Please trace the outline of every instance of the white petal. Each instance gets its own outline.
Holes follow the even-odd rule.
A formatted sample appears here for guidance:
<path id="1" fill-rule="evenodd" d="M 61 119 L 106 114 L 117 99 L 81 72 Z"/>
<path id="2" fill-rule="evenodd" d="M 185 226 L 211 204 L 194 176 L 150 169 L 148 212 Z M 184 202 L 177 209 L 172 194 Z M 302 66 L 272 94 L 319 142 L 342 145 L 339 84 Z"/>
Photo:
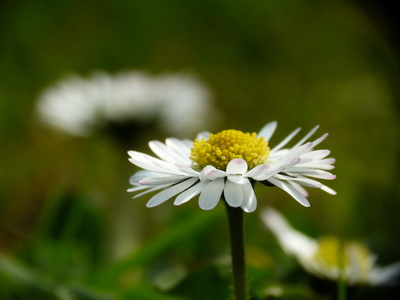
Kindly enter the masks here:
<path id="1" fill-rule="evenodd" d="M 324 140 L 325 140 L 328 135 L 328 133 L 326 133 L 319 138 L 313 142 L 314 147 L 315 146 L 322 142 Z"/>
<path id="2" fill-rule="evenodd" d="M 298 157 L 294 157 L 296 158 L 292 158 L 289 160 L 282 160 L 282 162 L 278 163 L 277 166 L 273 166 L 270 170 L 270 172 L 275 172 L 276 175 L 275 169 L 279 169 L 280 170 L 279 172 L 285 171 L 291 169 L 295 169 L 297 165 L 300 161 L 300 158 Z"/>
<path id="3" fill-rule="evenodd" d="M 308 197 L 309 195 L 308 193 L 302 186 L 295 182 L 291 181 L 289 181 L 289 184 L 294 188 L 302 195 L 305 197 Z"/>
<path id="4" fill-rule="evenodd" d="M 132 157 L 128 159 L 130 160 L 129 161 L 137 166 L 146 170 L 154 171 L 156 172 L 167 173 L 182 174 L 179 170 L 175 165 L 161 160 L 142 153 L 134 151 L 128 151 L 128 154 Z"/>
<path id="5" fill-rule="evenodd" d="M 161 174 L 156 172 L 145 170 L 140 170 L 130 177 L 129 180 L 130 184 L 135 185 L 140 185 L 139 182 L 141 180 L 145 178 L 150 177 L 158 176 Z M 164 174 L 163 174 L 164 176 L 166 175 Z"/>
<path id="6" fill-rule="evenodd" d="M 244 174 L 247 172 L 248 166 L 246 161 L 242 159 L 233 159 L 228 163 L 226 171 L 227 174 Z"/>
<path id="7" fill-rule="evenodd" d="M 290 149 L 284 148 L 286 149 L 282 149 L 272 152 L 270 152 L 269 159 L 269 160 L 274 161 L 276 161 L 288 154 L 292 149 Z"/>
<path id="8" fill-rule="evenodd" d="M 263 174 L 261 173 L 257 174 L 257 179 L 255 176 L 251 177 L 257 180 L 264 180 L 273 175 L 283 171 L 296 169 L 295 166 L 301 161 L 300 156 L 304 153 L 308 151 L 312 146 L 312 142 L 304 144 L 296 149 L 290 150 L 286 155 L 281 158 L 278 158 L 276 162 L 271 164 L 269 169 Z"/>
<path id="9" fill-rule="evenodd" d="M 143 192 L 138 194 L 131 198 L 133 199 L 138 198 L 149 193 L 165 188 L 172 186 L 169 184 L 164 184 L 166 185 L 161 185 L 153 187 Z"/>
<path id="10" fill-rule="evenodd" d="M 319 160 L 327 156 L 332 152 L 329 150 L 316 150 L 309 152 L 302 155 L 302 163 L 307 163 L 307 162 Z"/>
<path id="11" fill-rule="evenodd" d="M 280 174 L 278 174 L 274 176 L 276 179 L 288 181 L 293 181 L 298 183 L 304 186 L 315 188 L 321 188 L 322 186 L 323 185 L 319 182 L 309 178 L 299 177 L 295 177 L 287 176 Z"/>
<path id="12" fill-rule="evenodd" d="M 294 174 L 293 176 L 297 176 L 296 174 L 299 174 L 317 178 L 328 179 L 334 179 L 335 177 L 334 175 L 326 171 L 312 168 L 297 167 L 299 166 L 297 165 L 292 168 L 287 168 L 287 170 L 286 170 L 288 174 Z"/>
<path id="13" fill-rule="evenodd" d="M 164 202 L 172 197 L 177 194 L 188 188 L 195 183 L 198 179 L 196 178 L 190 178 L 169 188 L 162 191 L 154 196 L 147 202 L 146 206 L 149 207 L 153 207 L 158 205 Z"/>
<path id="14" fill-rule="evenodd" d="M 171 175 L 167 174 L 166 176 L 161 176 L 144 178 L 138 182 L 142 185 L 149 186 L 154 186 L 162 184 L 172 184 L 180 182 L 190 177 L 178 175 Z"/>
<path id="15" fill-rule="evenodd" d="M 246 184 L 248 182 L 248 178 L 246 177 L 241 176 L 243 175 L 228 175 L 227 179 L 232 182 L 239 185 Z"/>
<path id="16" fill-rule="evenodd" d="M 322 179 L 328 180 L 332 180 L 336 178 L 336 175 L 334 175 L 326 171 L 313 169 L 305 168 L 301 168 L 297 169 L 295 166 L 294 168 L 288 169 L 287 172 L 289 174 L 300 174 L 304 176 Z"/>
<path id="17" fill-rule="evenodd" d="M 159 141 L 150 141 L 149 144 L 150 149 L 159 157 L 163 160 L 172 163 L 182 163 L 187 164 L 188 162 L 188 156 L 183 157 L 179 154 L 173 151 L 168 147 L 166 145 Z"/>
<path id="18" fill-rule="evenodd" d="M 295 148 L 301 145 L 302 144 L 310 137 L 316 132 L 319 127 L 319 125 L 316 126 L 297 143 L 296 144 L 296 145 L 291 148 Z"/>
<path id="19" fill-rule="evenodd" d="M 189 160 L 190 155 L 190 151 L 192 146 L 192 141 L 188 146 L 188 144 L 184 139 L 183 141 L 175 138 L 167 138 L 166 141 L 166 145 L 172 150 L 182 157 L 186 157 L 188 162 L 190 162 L 190 158 Z"/>
<path id="20" fill-rule="evenodd" d="M 336 167 L 331 164 L 325 163 L 321 163 L 321 161 L 317 161 L 317 162 L 304 163 L 306 164 L 301 163 L 297 164 L 296 167 L 303 168 L 319 169 L 322 170 L 331 170 L 335 168 Z"/>
<path id="21" fill-rule="evenodd" d="M 259 173 L 252 176 L 251 178 L 257 181 L 264 181 L 280 172 L 284 169 L 284 166 L 279 167 L 281 168 L 271 168 L 267 169 L 267 167 L 264 171 L 266 172 L 261 172 L 261 169 Z"/>
<path id="22" fill-rule="evenodd" d="M 292 132 L 281 142 L 276 146 L 271 149 L 271 153 L 276 151 L 280 149 L 288 143 L 300 130 L 300 128 L 297 128 Z"/>
<path id="23" fill-rule="evenodd" d="M 208 138 L 211 133 L 206 131 L 198 133 L 198 135 L 196 137 L 197 140 L 205 139 L 209 139 Z"/>
<path id="24" fill-rule="evenodd" d="M 158 172 L 162 172 L 165 170 L 157 166 L 155 166 L 147 160 L 144 158 L 148 155 L 139 152 L 133 151 L 128 151 L 128 154 L 132 157 L 128 160 L 135 165 L 146 170 L 154 171 Z"/>
<path id="25" fill-rule="evenodd" d="M 190 152 L 190 150 L 193 146 L 193 141 L 191 140 L 186 139 L 184 140 L 180 140 L 181 143 L 185 144 L 186 148 L 189 149 L 189 154 Z"/>
<path id="26" fill-rule="evenodd" d="M 185 173 L 186 173 L 191 176 L 199 177 L 200 173 L 196 171 L 187 165 L 182 164 L 178 164 L 177 162 L 176 166 L 180 169 L 179 170 L 184 172 Z"/>
<path id="27" fill-rule="evenodd" d="M 326 158 L 328 159 L 323 159 L 318 162 L 321 163 L 330 165 L 335 163 L 336 161 L 336 159 L 334 158 Z"/>
<path id="28" fill-rule="evenodd" d="M 161 168 L 159 169 L 164 170 L 161 172 L 172 173 L 181 175 L 185 175 L 186 174 L 182 173 L 176 165 L 175 163 L 166 162 L 164 161 L 151 156 L 146 155 L 145 159 L 151 163 L 155 166 Z"/>
<path id="29" fill-rule="evenodd" d="M 265 141 L 269 141 L 275 131 L 277 127 L 277 123 L 276 120 L 265 125 L 260 131 L 257 136 L 260 137 L 264 137 Z"/>
<path id="30" fill-rule="evenodd" d="M 255 167 L 245 174 L 242 176 L 247 177 L 253 178 L 254 176 L 258 177 L 257 176 L 265 173 L 271 167 L 267 164 L 262 164 L 264 165 L 259 165 Z"/>
<path id="31" fill-rule="evenodd" d="M 269 177 L 271 178 L 266 179 L 274 185 L 282 189 L 288 193 L 290 195 L 297 201 L 301 204 L 306 207 L 308 207 L 311 205 L 310 204 L 306 198 L 302 195 L 295 189 L 289 185 L 283 182 L 272 177 Z"/>
<path id="32" fill-rule="evenodd" d="M 292 158 L 292 160 L 290 161 L 284 161 L 277 163 L 268 169 L 267 170 L 266 168 L 264 173 L 260 172 L 251 177 L 255 180 L 259 181 L 263 181 L 279 173 L 291 168 L 297 164 L 300 160 L 300 158 L 296 157 L 298 158 Z"/>
<path id="33" fill-rule="evenodd" d="M 226 177 L 227 175 L 224 171 L 216 169 L 215 167 L 209 165 L 204 168 L 203 169 L 200 173 L 200 180 L 203 181 L 209 180 L 213 180 L 217 178 Z"/>
<path id="34" fill-rule="evenodd" d="M 213 209 L 218 203 L 221 197 L 224 187 L 224 183 L 225 179 L 223 178 L 217 178 L 217 179 L 210 181 L 204 188 L 200 195 L 199 200 L 199 205 L 202 209 L 207 210 Z"/>
<path id="35" fill-rule="evenodd" d="M 177 196 L 174 202 L 174 205 L 180 205 L 187 202 L 193 198 L 194 197 L 201 193 L 201 192 L 207 184 L 209 182 L 202 182 L 200 181 L 188 189 Z"/>
<path id="36" fill-rule="evenodd" d="M 324 185 L 322 185 L 321 190 L 322 190 L 332 195 L 336 195 L 337 193 L 336 191 Z"/>
<path id="37" fill-rule="evenodd" d="M 224 190 L 224 194 L 226 202 L 232 207 L 238 207 L 242 205 L 244 199 L 243 196 L 244 196 L 242 186 L 227 180 L 225 184 Z"/>
<path id="38" fill-rule="evenodd" d="M 292 159 L 293 158 L 299 157 L 306 153 L 313 147 L 313 143 L 309 142 L 297 148 L 294 148 L 288 152 L 285 156 L 281 158 L 281 161 L 284 162 Z M 278 163 L 280 163 L 279 161 Z"/>
<path id="39" fill-rule="evenodd" d="M 272 231 L 278 240 L 285 251 L 289 254 L 294 255 L 301 260 L 306 260 L 312 257 L 317 249 L 318 245 L 317 241 L 298 231 L 294 229 L 280 213 L 275 210 L 271 208 L 266 208 L 268 209 L 263 210 L 261 216 L 262 220 L 267 227 Z"/>
<path id="40" fill-rule="evenodd" d="M 255 210 L 257 206 L 257 201 L 255 193 L 253 189 L 253 187 L 250 182 L 247 184 L 243 185 L 244 200 L 241 206 L 241 207 L 245 212 L 249 213 L 255 211 Z"/>
<path id="41" fill-rule="evenodd" d="M 140 186 L 135 186 L 128 189 L 127 188 L 127 192 L 135 192 L 141 190 L 151 188 L 147 186 L 143 186 L 139 185 Z"/>
<path id="42" fill-rule="evenodd" d="M 371 270 L 370 277 L 370 283 L 373 285 L 386 285 L 394 284 L 395 282 L 396 276 L 397 278 L 400 274 L 400 262 L 399 262 L 383 267 L 375 267 Z"/>

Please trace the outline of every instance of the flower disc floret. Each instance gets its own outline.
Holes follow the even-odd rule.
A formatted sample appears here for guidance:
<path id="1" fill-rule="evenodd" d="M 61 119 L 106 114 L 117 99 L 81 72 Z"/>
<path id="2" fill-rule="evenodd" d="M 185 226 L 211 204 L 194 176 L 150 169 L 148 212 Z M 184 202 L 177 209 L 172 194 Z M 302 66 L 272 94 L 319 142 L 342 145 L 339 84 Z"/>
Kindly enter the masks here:
<path id="1" fill-rule="evenodd" d="M 215 134 L 210 134 L 208 139 L 195 140 L 191 149 L 191 158 L 194 168 L 201 171 L 204 167 L 211 165 L 217 169 L 225 171 L 228 163 L 234 159 L 242 159 L 246 161 L 249 169 L 251 169 L 258 165 L 266 163 L 269 156 L 270 150 L 268 143 L 263 137 L 257 137 L 257 133 L 243 133 L 242 131 L 234 130 L 225 130 Z"/>

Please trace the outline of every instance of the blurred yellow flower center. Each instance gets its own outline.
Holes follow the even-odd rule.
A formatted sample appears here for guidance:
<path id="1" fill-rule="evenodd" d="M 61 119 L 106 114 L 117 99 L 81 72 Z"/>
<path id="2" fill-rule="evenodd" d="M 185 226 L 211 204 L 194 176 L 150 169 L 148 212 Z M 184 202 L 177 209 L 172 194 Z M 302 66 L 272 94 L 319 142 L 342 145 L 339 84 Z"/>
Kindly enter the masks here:
<path id="1" fill-rule="evenodd" d="M 343 268 L 344 269 L 351 267 L 356 269 L 360 276 L 359 280 L 366 279 L 370 269 L 370 261 L 371 255 L 369 250 L 362 244 L 352 241 L 345 241 L 341 242 L 337 237 L 324 237 L 319 240 L 319 246 L 314 258 L 331 267 Z"/>
<path id="2" fill-rule="evenodd" d="M 268 143 L 263 137 L 258 138 L 256 133 L 243 133 L 242 131 L 234 130 L 225 130 L 216 134 L 210 134 L 208 139 L 195 140 L 191 152 L 191 159 L 196 169 L 200 170 L 209 165 L 221 170 L 225 170 L 230 161 L 236 158 L 240 158 L 246 161 L 249 169 L 261 164 L 265 163 L 268 158 L 270 150 Z"/>

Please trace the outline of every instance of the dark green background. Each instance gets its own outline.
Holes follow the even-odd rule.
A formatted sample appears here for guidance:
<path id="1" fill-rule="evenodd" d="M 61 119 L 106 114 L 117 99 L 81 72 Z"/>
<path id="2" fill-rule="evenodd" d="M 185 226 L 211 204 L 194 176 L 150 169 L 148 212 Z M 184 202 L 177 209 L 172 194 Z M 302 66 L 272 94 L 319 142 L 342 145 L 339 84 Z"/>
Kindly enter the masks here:
<path id="1" fill-rule="evenodd" d="M 69 73 L 87 75 L 96 69 L 112 73 L 125 70 L 139 70 L 153 73 L 190 71 L 200 78 L 212 89 L 219 117 L 215 125 L 203 129 L 215 131 L 230 128 L 257 132 L 267 121 L 278 120 L 279 127 L 270 144 L 275 144 L 300 125 L 304 133 L 319 123 L 319 134 L 329 132 L 330 136 L 320 146 L 331 150 L 336 160 L 336 180 L 326 183 L 339 193 L 335 197 L 318 190 L 310 190 L 311 208 L 303 208 L 281 190 L 257 187 L 259 206 L 270 205 L 280 209 L 298 228 L 314 237 L 331 234 L 364 242 L 379 256 L 379 263 L 386 264 L 399 260 L 400 209 L 398 176 L 399 160 L 399 77 L 397 44 L 390 21 L 369 6 L 361 8 L 351 1 L 268 1 L 264 0 L 236 1 L 220 0 L 186 1 L 170 0 L 36 1 L 5 1 L 0 4 L 0 170 L 0 251 L 24 269 L 16 275 L 3 263 L 4 276 L 0 277 L 4 299 L 22 299 L 33 290 L 44 297 L 55 297 L 54 286 L 60 284 L 77 299 L 96 298 L 95 291 L 123 299 L 176 299 L 172 295 L 186 296 L 191 299 L 219 299 L 226 289 L 203 295 L 219 279 L 224 287 L 229 281 L 208 260 L 227 252 L 226 225 L 222 205 L 213 212 L 201 212 L 195 200 L 176 208 L 171 201 L 152 209 L 145 208 L 146 197 L 130 200 L 128 177 L 138 169 L 128 163 L 126 151 L 132 149 L 149 152 L 145 141 L 167 137 L 162 132 L 154 131 L 144 136 L 137 132 L 135 143 L 121 146 L 101 131 L 86 139 L 64 137 L 40 125 L 35 114 L 35 104 L 38 96 L 45 87 Z M 309 283 L 284 277 L 296 264 L 280 251 L 270 233 L 263 229 L 257 211 L 246 216 L 248 245 L 267 257 L 266 266 L 259 264 L 260 280 L 254 280 L 254 291 L 258 291 L 278 278 L 306 289 L 291 292 L 309 300 Z M 156 288 L 150 287 L 157 273 L 178 262 L 185 264 L 192 273 L 179 288 L 155 295 Z M 128 252 L 140 253 L 129 261 L 116 256 L 121 245 Z M 132 266 L 134 275 L 116 285 L 110 278 L 120 277 Z M 33 273 L 31 282 L 20 274 Z"/>

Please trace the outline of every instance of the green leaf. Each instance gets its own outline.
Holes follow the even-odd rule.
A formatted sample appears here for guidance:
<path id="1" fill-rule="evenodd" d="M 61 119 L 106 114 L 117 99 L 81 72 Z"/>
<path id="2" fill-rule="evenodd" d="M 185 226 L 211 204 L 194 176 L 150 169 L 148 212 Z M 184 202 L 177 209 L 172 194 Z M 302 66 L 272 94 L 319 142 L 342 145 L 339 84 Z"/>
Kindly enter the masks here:
<path id="1" fill-rule="evenodd" d="M 63 284 L 54 280 L 44 273 L 26 266 L 22 263 L 16 260 L 4 256 L 0 256 L 0 278 L 3 285 L 0 285 L 0 296 L 5 299 L 9 298 L 13 300 L 16 296 L 19 299 L 23 299 L 60 300 L 113 300 L 117 298 L 115 296 L 98 291 L 81 283 L 77 284 Z"/>
<path id="2" fill-rule="evenodd" d="M 208 212 L 203 212 L 197 213 L 178 224 L 168 228 L 151 241 L 143 246 L 135 253 L 129 257 L 112 265 L 101 271 L 95 281 L 102 286 L 112 287 L 124 273 L 128 271 L 150 262 L 160 255 L 166 250 L 178 246 L 179 242 L 190 236 L 196 235 L 196 232 L 212 225 L 223 214 L 223 210 L 215 209 Z"/>

